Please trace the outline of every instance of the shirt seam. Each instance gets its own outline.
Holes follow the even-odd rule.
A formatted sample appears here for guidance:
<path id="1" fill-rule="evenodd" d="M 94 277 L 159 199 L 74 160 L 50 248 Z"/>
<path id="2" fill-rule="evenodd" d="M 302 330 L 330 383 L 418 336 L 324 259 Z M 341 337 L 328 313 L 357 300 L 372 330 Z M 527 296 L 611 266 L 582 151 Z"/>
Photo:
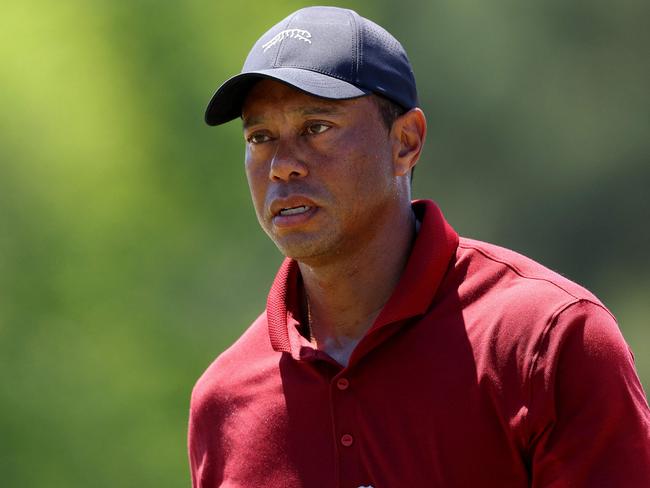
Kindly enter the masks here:
<path id="1" fill-rule="evenodd" d="M 493 256 L 489 252 L 470 244 L 459 242 L 458 247 L 465 249 L 472 249 L 479 253 L 489 260 L 500 264 L 508 268 L 523 279 L 541 281 L 546 282 L 565 293 L 572 299 L 558 306 L 550 316 L 548 322 L 535 342 L 534 349 L 535 352 L 528 370 L 525 375 L 526 387 L 526 396 L 529 407 L 527 412 L 523 419 L 524 425 L 523 429 L 526 434 L 523 445 L 527 452 L 529 448 L 529 443 L 533 434 L 531 423 L 534 412 L 530 412 L 534 407 L 533 398 L 534 400 L 533 375 L 542 354 L 541 346 L 554 328 L 560 317 L 565 311 L 574 306 L 581 303 L 588 303 L 594 305 L 603 310 L 617 323 L 616 319 L 610 311 L 602 304 L 588 297 L 579 297 L 559 284 L 551 280 L 545 278 L 532 276 L 526 274 L 511 263 Z"/>
<path id="2" fill-rule="evenodd" d="M 575 306 L 584 303 L 594 305 L 608 313 L 616 323 L 616 319 L 606 307 L 589 299 L 576 297 L 574 299 L 557 307 L 550 317 L 546 326 L 535 342 L 533 357 L 525 377 L 527 394 L 526 394 L 529 407 L 524 418 L 524 430 L 526 433 L 526 440 L 529 441 L 534 433 L 530 423 L 534 412 L 530 412 L 534 409 L 535 403 L 533 402 L 535 393 L 533 385 L 533 376 L 542 355 L 542 349 L 541 344 L 543 344 L 554 329 L 563 313 Z M 557 357 L 551 367 L 556 368 Z M 528 451 L 530 446 L 527 442 L 524 447 Z M 555 407 L 553 410 L 555 416 Z"/>
<path id="3" fill-rule="evenodd" d="M 607 314 L 611 316 L 614 321 L 618 323 L 615 316 L 600 302 L 589 297 L 578 296 L 556 282 L 546 278 L 527 275 L 513 264 L 507 261 L 498 258 L 486 251 L 476 246 L 459 242 L 458 247 L 465 249 L 472 249 L 478 252 L 491 261 L 501 264 L 507 267 L 516 274 L 522 278 L 526 279 L 546 282 L 565 293 L 575 300 L 570 303 L 576 303 L 579 301 L 583 301 L 591 303 L 604 310 Z"/>
<path id="4" fill-rule="evenodd" d="M 466 249 L 472 249 L 478 252 L 491 261 L 501 264 L 505 266 L 522 278 L 527 279 L 546 282 L 561 290 L 576 300 L 581 300 L 586 298 L 581 298 L 554 281 L 541 277 L 531 276 L 526 274 L 511 263 L 496 257 L 484 250 L 478 247 L 460 242 L 458 247 Z M 594 302 L 592 303 L 596 304 L 598 303 Z"/>

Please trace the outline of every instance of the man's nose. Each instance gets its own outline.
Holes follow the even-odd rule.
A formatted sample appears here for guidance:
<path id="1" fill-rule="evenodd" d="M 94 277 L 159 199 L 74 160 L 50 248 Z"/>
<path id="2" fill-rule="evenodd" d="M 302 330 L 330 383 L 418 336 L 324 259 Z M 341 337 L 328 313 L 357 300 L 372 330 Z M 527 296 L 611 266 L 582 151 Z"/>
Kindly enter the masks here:
<path id="1" fill-rule="evenodd" d="M 298 179 L 307 176 L 308 172 L 307 166 L 299 157 L 296 150 L 295 143 L 289 142 L 278 142 L 276 146 L 275 151 L 270 166 L 269 179 L 276 181 L 280 180 L 285 181 L 289 181 L 292 179 Z"/>

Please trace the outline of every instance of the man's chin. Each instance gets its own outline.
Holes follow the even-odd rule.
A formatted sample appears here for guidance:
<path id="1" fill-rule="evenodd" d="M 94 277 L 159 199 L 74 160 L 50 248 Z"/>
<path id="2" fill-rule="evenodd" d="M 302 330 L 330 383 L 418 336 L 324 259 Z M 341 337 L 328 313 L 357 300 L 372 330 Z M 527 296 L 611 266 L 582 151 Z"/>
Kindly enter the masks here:
<path id="1" fill-rule="evenodd" d="M 331 242 L 325 242 L 321 239 L 311 238 L 306 238 L 303 236 L 286 236 L 281 239 L 273 239 L 276 246 L 283 255 L 300 262 L 309 263 L 314 263 L 321 260 L 331 254 L 336 254 Z"/>

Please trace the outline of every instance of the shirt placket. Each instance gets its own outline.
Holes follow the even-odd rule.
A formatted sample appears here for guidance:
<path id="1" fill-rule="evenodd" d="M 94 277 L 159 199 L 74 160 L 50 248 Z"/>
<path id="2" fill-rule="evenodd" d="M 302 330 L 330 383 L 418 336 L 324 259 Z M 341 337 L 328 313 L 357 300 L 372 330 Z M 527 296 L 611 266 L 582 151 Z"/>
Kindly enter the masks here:
<path id="1" fill-rule="evenodd" d="M 343 369 L 330 380 L 330 408 L 332 419 L 332 427 L 336 452 L 339 488 L 357 488 L 361 486 L 370 486 L 367 474 L 360 455 L 362 446 L 365 439 L 361 430 L 358 417 L 360 410 L 355 393 L 355 380 L 351 370 Z"/>

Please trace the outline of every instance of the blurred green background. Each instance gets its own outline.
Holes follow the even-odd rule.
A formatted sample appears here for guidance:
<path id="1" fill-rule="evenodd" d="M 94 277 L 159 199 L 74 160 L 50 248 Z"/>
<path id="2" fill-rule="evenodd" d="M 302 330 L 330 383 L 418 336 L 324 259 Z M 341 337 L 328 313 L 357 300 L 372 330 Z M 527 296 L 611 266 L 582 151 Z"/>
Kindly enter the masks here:
<path id="1" fill-rule="evenodd" d="M 242 165 L 243 143 L 238 122 L 216 129 L 202 124 L 204 106 L 219 83 L 238 71 L 251 45 L 263 31 L 295 9 L 309 4 L 299 1 L 80 1 L 4 0 L 0 20 L 0 472 L 6 487 L 176 487 L 189 485 L 185 445 L 188 404 L 192 384 L 217 354 L 230 344 L 259 313 L 281 257 L 259 229 L 251 206 Z M 650 384 L 650 268 L 647 254 L 650 247 L 650 96 L 649 31 L 650 3 L 643 0 L 568 0 L 471 2 L 464 0 L 331 2 L 353 8 L 388 28 L 408 48 L 431 132 L 415 178 L 415 196 L 435 198 L 459 233 L 516 249 L 559 271 L 597 293 L 618 317 L 647 391 Z"/>

